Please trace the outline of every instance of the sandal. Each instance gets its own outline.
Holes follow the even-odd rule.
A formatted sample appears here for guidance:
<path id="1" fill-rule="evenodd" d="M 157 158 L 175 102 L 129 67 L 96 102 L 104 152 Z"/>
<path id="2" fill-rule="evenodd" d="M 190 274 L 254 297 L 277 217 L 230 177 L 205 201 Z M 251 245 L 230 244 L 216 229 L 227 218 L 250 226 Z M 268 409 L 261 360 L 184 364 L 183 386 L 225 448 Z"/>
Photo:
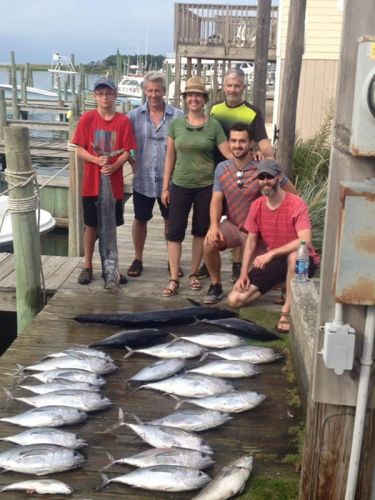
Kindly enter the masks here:
<path id="1" fill-rule="evenodd" d="M 276 326 L 276 329 L 278 333 L 287 334 L 289 333 L 290 327 L 290 314 L 286 312 L 281 312 L 280 317 Z M 284 325 L 287 328 L 283 328 Z"/>
<path id="2" fill-rule="evenodd" d="M 92 282 L 93 276 L 93 272 L 92 268 L 83 268 L 79 275 L 77 280 L 79 284 L 83 285 L 87 285 Z"/>
<path id="3" fill-rule="evenodd" d="M 180 278 L 184 276 L 184 273 L 181 267 L 179 267 L 178 273 L 178 277 Z M 170 272 L 170 265 L 168 262 L 168 272 Z"/>
<path id="4" fill-rule="evenodd" d="M 202 288 L 202 284 L 199 279 L 196 273 L 193 273 L 189 275 L 190 283 L 190 288 L 193 290 L 201 290 Z"/>
<path id="5" fill-rule="evenodd" d="M 128 276 L 135 277 L 139 277 L 141 274 L 143 270 L 143 266 L 142 261 L 138 260 L 140 259 L 134 259 L 127 272 Z"/>
<path id="6" fill-rule="evenodd" d="M 170 279 L 168 284 L 166 288 L 163 289 L 162 294 L 165 297 L 170 297 L 175 296 L 179 287 L 179 281 L 172 279 Z"/>

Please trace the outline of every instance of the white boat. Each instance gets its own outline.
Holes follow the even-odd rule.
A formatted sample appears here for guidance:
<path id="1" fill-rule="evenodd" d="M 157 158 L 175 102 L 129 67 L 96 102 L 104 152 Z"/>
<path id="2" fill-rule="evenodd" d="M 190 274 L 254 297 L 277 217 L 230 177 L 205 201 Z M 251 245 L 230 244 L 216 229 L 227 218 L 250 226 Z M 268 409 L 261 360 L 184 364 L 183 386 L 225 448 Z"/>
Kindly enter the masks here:
<path id="1" fill-rule="evenodd" d="M 0 250 L 7 246 L 13 243 L 13 237 L 11 219 L 11 214 L 7 211 L 8 207 L 8 196 L 0 195 Z M 54 228 L 56 224 L 55 220 L 49 212 L 41 209 L 40 212 L 40 218 L 39 229 L 40 235 Z M 38 212 L 36 215 L 38 223 Z"/>
<path id="2" fill-rule="evenodd" d="M 30 97 L 36 96 L 53 97 L 57 97 L 57 93 L 38 88 L 34 87 L 31 87 L 27 86 L 26 88 L 28 93 Z M 12 89 L 12 85 L 8 84 L 0 84 L 0 88 L 5 90 L 9 92 L 9 96 L 6 92 L 6 97 L 10 97 L 10 93 Z M 21 91 L 21 87 L 19 84 L 17 87 L 19 94 Z"/>
<path id="3" fill-rule="evenodd" d="M 118 86 L 118 95 L 121 96 L 140 99 L 141 101 L 143 94 L 143 81 L 144 77 L 140 74 L 129 74 L 123 76 Z"/>

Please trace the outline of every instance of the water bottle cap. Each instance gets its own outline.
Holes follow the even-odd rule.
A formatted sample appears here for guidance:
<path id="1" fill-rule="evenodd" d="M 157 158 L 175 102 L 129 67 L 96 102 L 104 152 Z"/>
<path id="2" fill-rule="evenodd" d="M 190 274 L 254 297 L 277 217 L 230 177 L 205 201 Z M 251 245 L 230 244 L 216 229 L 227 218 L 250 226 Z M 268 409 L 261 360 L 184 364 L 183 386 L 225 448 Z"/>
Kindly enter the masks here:
<path id="1" fill-rule="evenodd" d="M 305 240 L 301 240 L 301 244 L 306 244 L 306 241 Z"/>

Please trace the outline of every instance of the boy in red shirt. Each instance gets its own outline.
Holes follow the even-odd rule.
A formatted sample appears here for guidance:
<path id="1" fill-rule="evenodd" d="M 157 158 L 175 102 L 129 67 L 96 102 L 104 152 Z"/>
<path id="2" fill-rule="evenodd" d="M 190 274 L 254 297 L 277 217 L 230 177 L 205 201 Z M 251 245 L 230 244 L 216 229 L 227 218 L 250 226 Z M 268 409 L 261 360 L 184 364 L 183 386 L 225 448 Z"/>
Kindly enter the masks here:
<path id="1" fill-rule="evenodd" d="M 123 211 L 123 177 L 122 170 L 123 164 L 130 158 L 130 149 L 136 149 L 136 143 L 129 119 L 124 115 L 115 111 L 117 91 L 114 82 L 106 78 L 101 78 L 94 84 L 94 98 L 97 105 L 96 109 L 83 114 L 78 123 L 72 142 L 77 145 L 78 157 L 84 161 L 83 170 L 82 195 L 85 230 L 84 239 L 84 267 L 78 278 L 78 282 L 83 285 L 89 284 L 92 280 L 93 275 L 92 266 L 92 260 L 97 233 L 98 222 L 97 201 L 99 193 L 100 179 L 101 174 L 111 176 L 112 193 L 116 201 L 116 226 L 124 224 Z M 126 283 L 126 278 L 120 275 L 120 284 Z"/>
<path id="2" fill-rule="evenodd" d="M 309 277 L 313 276 L 317 268 L 319 258 L 311 244 L 311 224 L 307 205 L 301 198 L 280 188 L 281 169 L 275 160 L 266 160 L 260 162 L 257 167 L 259 184 L 263 195 L 252 203 L 244 226 L 248 233 L 244 251 L 241 274 L 228 298 L 229 304 L 233 307 L 242 307 L 247 305 L 279 283 L 286 280 L 286 298 L 278 324 L 278 332 L 288 333 L 290 324 L 290 301 L 291 297 L 290 280 L 294 277 L 297 250 L 302 239 L 306 242 L 310 254 Z M 267 249 L 264 254 L 256 256 L 252 262 L 259 237 L 263 239 Z M 249 273 L 251 261 L 253 267 Z"/>

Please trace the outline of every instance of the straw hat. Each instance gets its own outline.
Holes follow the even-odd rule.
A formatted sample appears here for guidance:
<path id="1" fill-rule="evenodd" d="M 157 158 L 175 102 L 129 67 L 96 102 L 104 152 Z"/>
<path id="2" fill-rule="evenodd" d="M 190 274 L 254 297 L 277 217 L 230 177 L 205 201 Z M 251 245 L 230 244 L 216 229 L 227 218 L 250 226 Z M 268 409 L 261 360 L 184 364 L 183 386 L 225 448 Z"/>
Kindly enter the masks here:
<path id="1" fill-rule="evenodd" d="M 208 94 L 205 88 L 205 83 L 202 77 L 194 76 L 190 78 L 189 78 L 186 83 L 184 92 L 182 92 L 183 97 L 184 96 L 190 92 L 194 92 L 199 93 L 205 95 L 208 99 Z"/>

